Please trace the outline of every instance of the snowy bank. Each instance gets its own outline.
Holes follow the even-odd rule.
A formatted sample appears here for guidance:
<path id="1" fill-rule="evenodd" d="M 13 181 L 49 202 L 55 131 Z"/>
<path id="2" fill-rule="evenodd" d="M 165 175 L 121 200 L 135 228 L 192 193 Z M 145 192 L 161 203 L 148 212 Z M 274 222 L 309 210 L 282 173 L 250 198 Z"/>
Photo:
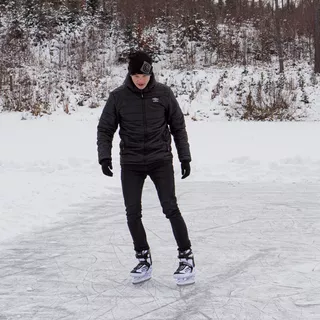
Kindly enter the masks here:
<path id="1" fill-rule="evenodd" d="M 45 228 L 49 224 L 64 218 L 62 210 L 101 197 L 107 197 L 114 192 L 120 192 L 118 143 L 119 139 L 116 133 L 113 150 L 114 178 L 103 177 L 97 161 L 96 144 L 96 126 L 101 112 L 101 108 L 92 110 L 80 111 L 72 115 L 59 114 L 22 122 L 20 113 L 0 113 L 0 179 L 1 183 L 0 194 L 0 241 L 34 229 Z M 320 125 L 316 122 L 270 123 L 242 122 L 204 122 L 187 120 L 187 124 L 193 160 L 191 177 L 182 182 L 180 178 L 180 167 L 176 156 L 174 161 L 176 170 L 177 190 L 180 183 L 190 183 L 198 181 L 230 181 L 234 182 L 247 181 L 258 183 L 268 182 L 293 183 L 320 183 L 320 151 L 317 147 L 320 134 Z"/>

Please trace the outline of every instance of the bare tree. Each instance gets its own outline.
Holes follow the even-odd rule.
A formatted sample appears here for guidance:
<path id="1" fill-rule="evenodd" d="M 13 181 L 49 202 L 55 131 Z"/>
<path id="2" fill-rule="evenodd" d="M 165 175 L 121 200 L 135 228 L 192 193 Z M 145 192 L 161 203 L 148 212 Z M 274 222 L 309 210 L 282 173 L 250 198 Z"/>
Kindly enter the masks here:
<path id="1" fill-rule="evenodd" d="M 281 33 L 280 20 L 280 12 L 279 7 L 278 0 L 275 0 L 275 22 L 276 32 L 276 36 L 275 40 L 277 48 L 279 59 L 279 69 L 280 73 L 283 73 L 284 71 L 283 52 L 282 41 Z"/>
<path id="2" fill-rule="evenodd" d="M 316 73 L 320 73 L 320 0 L 314 0 L 315 23 L 314 34 L 314 41 L 315 53 L 315 57 L 314 72 Z"/>

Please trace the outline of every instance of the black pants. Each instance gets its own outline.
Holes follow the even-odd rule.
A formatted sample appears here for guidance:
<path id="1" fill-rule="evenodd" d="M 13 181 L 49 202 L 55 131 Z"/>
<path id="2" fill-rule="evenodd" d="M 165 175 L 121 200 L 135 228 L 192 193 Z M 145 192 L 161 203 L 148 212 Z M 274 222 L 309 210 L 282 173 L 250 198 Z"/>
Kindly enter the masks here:
<path id="1" fill-rule="evenodd" d="M 175 192 L 174 174 L 172 162 L 165 161 L 147 165 L 122 165 L 121 170 L 121 178 L 124 201 L 126 209 L 127 221 L 134 245 L 134 249 L 139 252 L 143 250 L 149 249 L 145 230 L 142 221 L 142 207 L 141 203 L 143 184 L 148 175 L 155 185 L 162 208 L 165 215 L 170 221 L 175 239 L 177 243 L 178 250 L 183 251 L 189 249 L 191 245 L 188 235 L 187 227 L 178 207 Z"/>

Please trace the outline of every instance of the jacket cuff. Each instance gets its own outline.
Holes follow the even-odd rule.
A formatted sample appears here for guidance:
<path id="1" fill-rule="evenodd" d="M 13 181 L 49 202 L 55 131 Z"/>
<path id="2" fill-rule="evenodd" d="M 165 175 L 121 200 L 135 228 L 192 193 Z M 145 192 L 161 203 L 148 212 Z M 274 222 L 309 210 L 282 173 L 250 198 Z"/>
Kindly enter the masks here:
<path id="1" fill-rule="evenodd" d="M 110 158 L 102 158 L 104 159 L 99 159 L 99 163 L 101 166 L 104 162 L 109 161 L 111 162 L 112 159 Z"/>

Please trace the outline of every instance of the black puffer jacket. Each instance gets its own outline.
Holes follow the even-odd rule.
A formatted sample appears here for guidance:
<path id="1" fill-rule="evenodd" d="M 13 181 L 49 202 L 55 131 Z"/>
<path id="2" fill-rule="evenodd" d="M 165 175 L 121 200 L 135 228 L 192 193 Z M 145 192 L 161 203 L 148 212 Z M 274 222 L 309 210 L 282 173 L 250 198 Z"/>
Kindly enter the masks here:
<path id="1" fill-rule="evenodd" d="M 140 91 L 133 83 L 130 76 L 128 75 L 123 85 L 111 92 L 98 124 L 98 132 L 97 139 L 99 163 L 106 159 L 111 159 L 111 153 L 113 136 L 119 125 L 120 127 L 119 134 L 121 139 L 120 146 L 120 160 L 121 164 L 148 164 L 162 160 L 168 160 L 172 159 L 171 146 L 171 134 L 173 135 L 179 158 L 180 161 L 191 161 L 187 132 L 186 131 L 184 117 L 171 89 L 163 84 L 157 83 L 152 75 L 146 88 Z"/>

